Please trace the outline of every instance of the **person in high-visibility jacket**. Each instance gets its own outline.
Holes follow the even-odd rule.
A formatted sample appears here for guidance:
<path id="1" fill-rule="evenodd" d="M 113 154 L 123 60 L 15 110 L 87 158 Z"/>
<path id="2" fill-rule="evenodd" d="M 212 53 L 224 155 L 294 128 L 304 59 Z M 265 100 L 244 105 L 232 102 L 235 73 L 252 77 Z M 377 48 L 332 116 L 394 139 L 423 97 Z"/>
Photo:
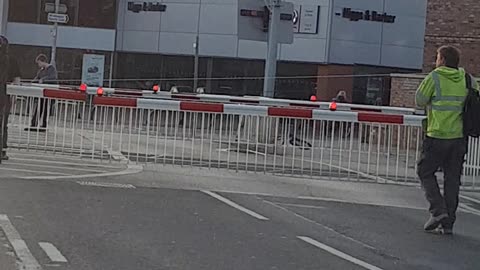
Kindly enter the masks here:
<path id="1" fill-rule="evenodd" d="M 465 76 L 465 71 L 459 67 L 460 57 L 460 52 L 457 48 L 450 46 L 442 46 L 437 50 L 436 69 L 427 76 L 418 88 L 416 95 L 417 106 L 427 108 L 427 118 L 426 137 L 423 143 L 423 149 L 417 172 L 427 199 L 430 205 L 429 209 L 431 216 L 424 226 L 425 231 L 447 234 L 453 234 L 453 226 L 456 220 L 456 212 L 459 200 L 459 190 L 464 159 L 467 149 L 467 141 L 464 135 L 462 114 L 463 108 L 468 91 Z M 442 195 L 435 175 L 440 167 L 444 173 L 444 194 Z M 478 90 L 478 85 L 473 79 L 473 87 Z"/>

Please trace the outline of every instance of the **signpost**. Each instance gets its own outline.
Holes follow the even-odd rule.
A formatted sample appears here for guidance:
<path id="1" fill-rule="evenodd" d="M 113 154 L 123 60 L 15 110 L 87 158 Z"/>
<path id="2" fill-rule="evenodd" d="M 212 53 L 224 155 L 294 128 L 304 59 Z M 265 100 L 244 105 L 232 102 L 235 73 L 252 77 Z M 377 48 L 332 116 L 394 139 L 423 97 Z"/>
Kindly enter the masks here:
<path id="1" fill-rule="evenodd" d="M 238 32 L 239 38 L 245 40 L 261 41 L 266 42 L 268 41 L 268 31 L 270 27 L 271 10 L 265 3 L 263 0 L 239 0 Z M 278 24 L 277 41 L 281 44 L 289 44 L 293 43 L 293 27 L 294 13 L 293 4 L 286 2 L 281 2 L 281 6 L 277 7 L 280 9 L 281 18 Z M 268 0 L 267 3 L 273 0 Z"/>
<path id="2" fill-rule="evenodd" d="M 292 3 L 286 2 L 279 0 L 239 0 L 238 29 L 238 35 L 240 39 L 260 41 L 268 41 L 268 48 L 265 67 L 265 73 L 263 95 L 266 97 L 274 97 L 275 91 L 276 68 L 278 51 L 278 44 L 289 44 L 293 43 L 293 35 L 294 7 Z"/>
<path id="3" fill-rule="evenodd" d="M 65 11 L 63 12 L 66 13 L 67 9 L 66 6 L 61 10 L 62 5 L 60 4 L 60 0 L 55 0 L 55 12 L 53 13 L 48 13 L 48 21 L 54 23 L 54 25 L 51 33 L 52 33 L 53 40 L 51 56 L 51 63 L 49 63 L 55 66 L 56 66 L 56 56 L 57 44 L 58 28 L 58 24 L 60 23 L 64 24 L 68 23 L 69 19 L 68 15 L 64 14 L 63 15 L 61 11 Z M 46 4 L 45 9 L 47 11 L 48 11 L 52 8 Z"/>
<path id="4" fill-rule="evenodd" d="M 69 16 L 66 14 L 49 13 L 48 16 L 48 22 L 55 23 L 60 23 L 64 24 L 68 23 L 69 19 Z"/>

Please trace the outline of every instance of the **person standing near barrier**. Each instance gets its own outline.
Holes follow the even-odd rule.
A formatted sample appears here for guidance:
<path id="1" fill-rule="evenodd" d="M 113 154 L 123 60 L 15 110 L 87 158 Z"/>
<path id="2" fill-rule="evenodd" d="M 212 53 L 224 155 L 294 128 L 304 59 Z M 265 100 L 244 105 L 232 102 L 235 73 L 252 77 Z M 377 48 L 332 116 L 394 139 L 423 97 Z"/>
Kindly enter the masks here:
<path id="1" fill-rule="evenodd" d="M 431 215 L 424 227 L 425 231 L 446 234 L 452 234 L 454 224 L 456 220 L 456 212 L 459 201 L 459 190 L 461 183 L 461 177 L 463 169 L 464 157 L 467 151 L 467 140 L 464 134 L 462 113 L 467 93 L 466 76 L 471 76 L 459 67 L 460 52 L 457 48 L 450 46 L 442 46 L 437 50 L 436 69 L 427 76 L 417 90 L 416 99 L 417 106 L 427 108 L 427 124 L 426 137 L 423 143 L 423 150 L 418 166 L 417 173 L 420 179 L 426 198 L 430 205 L 429 210 Z M 444 191 L 442 196 L 435 174 L 441 167 L 444 173 Z M 471 86 L 478 90 L 478 83 Z"/>
<path id="2" fill-rule="evenodd" d="M 41 54 L 36 57 L 35 61 L 39 68 L 37 75 L 33 81 L 42 84 L 49 84 L 56 83 L 58 78 L 57 70 L 54 65 L 48 63 L 48 59 L 46 55 Z M 31 123 L 31 127 L 26 129 L 44 131 L 46 130 L 49 111 L 49 103 L 47 99 L 38 100 L 39 104 L 34 104 L 34 112 Z M 41 119 L 42 122 L 39 128 L 38 123 Z"/>
<path id="3" fill-rule="evenodd" d="M 5 36 L 0 36 L 0 61 L 1 65 L 0 72 L 0 124 L 1 128 L 0 133 L 1 146 L 0 159 L 3 160 L 7 160 L 8 158 L 6 151 L 7 147 L 8 131 L 8 120 L 10 113 L 10 107 L 11 102 L 10 98 L 7 94 L 6 87 L 7 83 L 11 82 L 16 83 L 20 83 L 20 72 L 19 67 L 16 60 L 9 54 L 9 47 L 8 40 Z"/>

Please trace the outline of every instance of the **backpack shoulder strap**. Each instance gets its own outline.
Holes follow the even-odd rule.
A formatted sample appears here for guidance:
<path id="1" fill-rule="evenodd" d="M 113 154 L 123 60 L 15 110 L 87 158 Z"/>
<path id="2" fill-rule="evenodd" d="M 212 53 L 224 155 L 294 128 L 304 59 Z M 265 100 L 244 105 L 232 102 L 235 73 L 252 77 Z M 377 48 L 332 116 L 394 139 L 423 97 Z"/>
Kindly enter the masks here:
<path id="1" fill-rule="evenodd" d="M 472 87 L 472 78 L 470 74 L 469 73 L 465 73 L 466 85 L 467 89 L 471 89 Z"/>

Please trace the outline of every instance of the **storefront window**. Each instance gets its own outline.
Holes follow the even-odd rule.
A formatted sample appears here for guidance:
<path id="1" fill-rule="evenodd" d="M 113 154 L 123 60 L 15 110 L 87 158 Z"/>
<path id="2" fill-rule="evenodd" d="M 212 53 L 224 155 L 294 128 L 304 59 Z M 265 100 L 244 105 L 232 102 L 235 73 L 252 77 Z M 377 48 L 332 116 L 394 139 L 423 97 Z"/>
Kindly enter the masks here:
<path id="1" fill-rule="evenodd" d="M 105 80 L 104 85 L 108 85 L 108 81 L 110 72 L 110 68 L 111 52 L 74 49 L 58 48 L 57 53 L 57 66 L 59 81 L 60 84 L 71 85 L 80 85 L 82 74 L 83 54 L 99 54 L 105 56 L 104 75 Z M 14 55 L 19 64 L 23 80 L 28 81 L 32 80 L 37 75 L 38 67 L 34 60 L 40 54 L 44 54 L 48 57 L 50 57 L 51 48 L 45 47 L 41 47 L 18 45 L 10 45 L 11 55 Z"/>
<path id="2" fill-rule="evenodd" d="M 60 13 L 66 13 L 69 17 L 69 22 L 64 25 L 72 26 L 114 29 L 115 27 L 116 13 L 116 0 L 104 0 L 100 1 L 96 0 L 60 0 Z M 50 24 L 48 21 L 48 13 L 54 12 L 55 6 L 55 0 L 42 0 L 38 1 L 26 0 L 9 0 L 9 21 L 14 22 L 44 24 Z"/>

